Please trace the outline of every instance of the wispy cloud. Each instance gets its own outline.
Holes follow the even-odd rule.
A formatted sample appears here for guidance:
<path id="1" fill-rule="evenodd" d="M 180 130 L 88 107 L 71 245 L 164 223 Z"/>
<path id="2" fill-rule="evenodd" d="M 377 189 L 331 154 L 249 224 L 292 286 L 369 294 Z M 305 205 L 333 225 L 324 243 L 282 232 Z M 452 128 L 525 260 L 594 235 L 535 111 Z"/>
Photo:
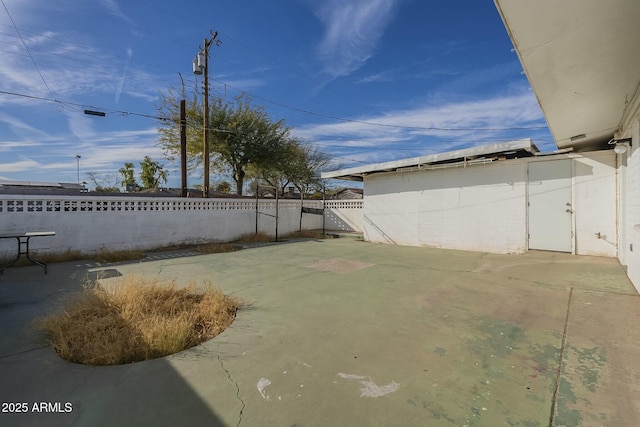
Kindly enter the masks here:
<path id="1" fill-rule="evenodd" d="M 147 155 L 162 162 L 163 158 L 162 149 L 154 144 L 158 131 L 154 128 L 138 130 L 129 130 L 98 133 L 93 132 L 92 127 L 85 124 L 76 129 L 76 137 L 88 138 L 92 134 L 91 142 L 69 143 L 57 148 L 55 153 L 44 153 L 34 150 L 33 155 L 23 156 L 13 161 L 0 163 L 0 173 L 12 173 L 27 172 L 34 169 L 47 170 L 47 174 L 53 177 L 58 176 L 65 176 L 76 169 L 76 153 L 81 155 L 80 163 L 81 173 L 94 170 L 107 171 L 117 174 L 118 169 L 126 162 L 132 162 L 136 165 Z"/>
<path id="2" fill-rule="evenodd" d="M 120 6 L 116 0 L 99 0 L 99 4 L 114 16 L 129 25 L 133 25 L 134 21 L 128 16 L 123 12 Z"/>
<path id="3" fill-rule="evenodd" d="M 128 48 L 126 52 L 128 57 L 128 60 L 124 67 L 124 69 L 115 94 L 115 103 L 118 104 L 119 102 L 122 91 L 124 85 L 127 72 L 128 69 L 132 59 L 133 53 L 132 49 Z"/>
<path id="4" fill-rule="evenodd" d="M 394 15 L 395 9 L 401 0 L 329 0 L 323 2 L 319 2 L 315 12 L 324 25 L 325 29 L 325 34 L 318 47 L 318 53 L 321 60 L 324 64 L 324 71 L 332 78 L 348 75 L 360 67 L 372 56 L 383 34 Z"/>
<path id="5" fill-rule="evenodd" d="M 390 82 L 394 80 L 394 75 L 392 71 L 384 71 L 375 74 L 364 77 L 360 79 L 356 82 L 357 84 L 370 83 L 386 82 Z"/>
<path id="6" fill-rule="evenodd" d="M 31 51 L 46 82 L 57 99 L 68 101 L 80 97 L 85 98 L 96 95 L 115 94 L 115 104 L 119 102 L 124 94 L 151 101 L 155 101 L 160 90 L 164 85 L 158 75 L 130 65 L 134 54 L 130 49 L 123 54 L 117 56 L 94 47 L 90 43 L 80 46 L 74 41 L 84 36 L 73 33 L 58 33 L 49 31 L 38 34 L 30 34 L 25 40 Z M 47 90 L 28 56 L 15 45 L 11 45 L 0 63 L 0 79 L 3 83 L 3 90 L 48 98 L 52 95 Z M 33 104 L 33 100 L 16 97 L 6 99 L 13 104 Z"/>
<path id="7" fill-rule="evenodd" d="M 41 166 L 41 164 L 31 159 L 24 159 L 8 163 L 0 163 L 0 172 L 4 173 L 9 172 L 20 172 L 29 170 Z"/>
<path id="8" fill-rule="evenodd" d="M 10 115 L 4 112 L 0 111 L 0 123 L 4 123 L 14 134 L 20 135 L 24 137 L 31 138 L 37 138 L 41 139 L 50 137 L 47 133 L 28 124 L 19 118 L 13 115 Z M 2 146 L 6 147 L 7 143 L 3 141 Z"/>
<path id="9" fill-rule="evenodd" d="M 535 140 L 536 136 L 548 137 L 548 132 L 544 129 L 517 129 L 531 127 L 545 127 L 544 119 L 533 93 L 524 89 L 510 94 L 486 98 L 440 104 L 431 102 L 414 108 L 391 111 L 380 115 L 359 117 L 353 121 L 299 127 L 295 129 L 296 136 L 312 141 L 321 149 L 352 158 L 358 154 L 360 159 L 374 160 L 407 157 L 421 153 L 440 152 L 493 142 L 531 137 Z"/>

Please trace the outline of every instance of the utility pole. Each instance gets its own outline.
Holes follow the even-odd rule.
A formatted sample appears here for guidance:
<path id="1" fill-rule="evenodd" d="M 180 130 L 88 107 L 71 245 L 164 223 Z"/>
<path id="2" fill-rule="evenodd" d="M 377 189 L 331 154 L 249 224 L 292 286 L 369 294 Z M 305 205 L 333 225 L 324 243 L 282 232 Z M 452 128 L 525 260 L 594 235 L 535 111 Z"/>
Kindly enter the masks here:
<path id="1" fill-rule="evenodd" d="M 180 146 L 181 168 L 181 196 L 186 198 L 187 194 L 187 154 L 186 145 L 187 141 L 186 134 L 186 102 L 183 98 L 180 102 Z"/>
<path id="2" fill-rule="evenodd" d="M 209 91 L 208 83 L 209 71 L 209 49 L 215 40 L 216 47 L 220 45 L 222 41 L 216 40 L 219 32 L 215 32 L 210 32 L 211 36 L 209 39 L 205 38 L 202 47 L 193 62 L 193 70 L 194 74 L 199 75 L 204 73 L 204 87 L 203 136 L 204 143 L 203 146 L 203 164 L 204 174 L 203 197 L 206 198 L 209 196 L 209 168 L 210 164 L 209 141 L 209 134 L 208 130 L 209 122 L 209 109 L 208 105 Z"/>
<path id="3" fill-rule="evenodd" d="M 77 154 L 75 157 L 77 161 L 77 183 L 80 184 L 79 175 L 79 164 L 81 156 L 82 155 Z"/>

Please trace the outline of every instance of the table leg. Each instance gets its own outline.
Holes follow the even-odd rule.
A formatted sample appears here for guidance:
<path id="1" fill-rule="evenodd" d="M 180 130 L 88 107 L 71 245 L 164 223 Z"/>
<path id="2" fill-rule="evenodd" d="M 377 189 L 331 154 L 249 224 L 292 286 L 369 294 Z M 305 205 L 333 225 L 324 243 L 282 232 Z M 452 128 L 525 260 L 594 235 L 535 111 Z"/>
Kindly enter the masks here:
<path id="1" fill-rule="evenodd" d="M 44 273 L 48 275 L 47 268 L 47 264 L 44 262 L 40 260 L 31 257 L 29 251 L 29 243 L 30 237 L 27 237 L 25 242 L 19 242 L 22 244 L 24 243 L 26 246 L 26 251 L 23 253 L 26 255 L 27 259 L 31 261 L 33 263 L 39 265 L 44 269 Z"/>
<path id="2" fill-rule="evenodd" d="M 16 258 L 9 262 L 1 266 L 0 267 L 0 274 L 3 274 L 4 270 L 15 263 L 19 260 L 22 254 L 21 249 L 21 241 L 19 237 L 15 237 L 18 242 L 18 252 Z"/>
<path id="3" fill-rule="evenodd" d="M 4 265 L 0 266 L 0 274 L 3 274 L 4 270 L 18 261 L 22 255 L 26 255 L 27 259 L 33 263 L 39 265 L 44 269 L 44 273 L 48 274 L 47 264 L 40 260 L 30 257 L 29 246 L 30 236 L 25 237 L 24 239 L 18 236 L 16 238 L 18 242 L 18 252 L 16 258 L 8 263 Z M 22 250 L 24 246 L 25 250 Z"/>

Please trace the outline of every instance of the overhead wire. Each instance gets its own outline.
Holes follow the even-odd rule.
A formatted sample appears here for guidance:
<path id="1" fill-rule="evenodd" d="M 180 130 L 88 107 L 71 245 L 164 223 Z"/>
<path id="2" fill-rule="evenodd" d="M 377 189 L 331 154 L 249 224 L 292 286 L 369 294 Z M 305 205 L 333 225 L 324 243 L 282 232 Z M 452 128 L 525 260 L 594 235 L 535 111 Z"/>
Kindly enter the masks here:
<path id="1" fill-rule="evenodd" d="M 14 28 L 24 47 L 32 61 L 35 68 L 46 88 L 51 97 L 54 97 L 53 93 L 50 88 L 46 81 L 33 56 L 14 20 L 5 3 L 4 0 L 0 0 Z"/>
<path id="2" fill-rule="evenodd" d="M 449 127 L 451 128 L 412 126 L 405 126 L 347 118 L 334 115 L 320 113 L 292 106 L 257 95 L 251 93 L 251 96 L 255 98 L 285 110 L 294 111 L 309 116 L 345 122 L 356 123 L 371 126 L 408 130 L 418 130 L 448 132 L 455 132 L 470 131 L 481 132 L 485 131 L 490 132 L 516 131 L 523 130 L 535 130 L 548 129 L 544 126 L 520 127 L 490 128 L 476 128 L 472 127 L 458 128 Z M 4 91 L 0 91 L 0 93 L 23 96 L 30 98 L 56 102 L 62 105 L 72 107 L 86 107 L 83 104 L 59 101 L 49 90 L 52 99 L 48 99 L 11 93 Z M 116 110 L 105 114 L 111 114 L 132 115 L 159 120 L 174 120 L 174 119 L 147 114 Z M 358 150 L 369 150 L 388 151 L 399 150 L 392 147 L 357 147 L 347 146 L 341 147 L 335 146 L 335 148 L 346 148 Z M 134 25 L 129 23 L 130 27 L 136 30 L 145 32 L 153 35 L 164 36 Z M 215 81 L 227 87 L 235 89 L 234 85 L 217 79 L 211 78 L 211 80 Z M 89 13 L 86 9 L 80 8 L 67 2 L 61 1 L 61 3 L 77 8 L 79 10 Z M 182 42 L 165 36 L 163 38 L 179 44 L 186 45 Z M 334 156 L 336 157 L 355 162 L 366 163 L 357 160 L 339 156 Z M 103 15 L 104 17 L 122 23 L 121 21 L 109 16 Z M 239 42 L 238 43 L 247 49 L 248 47 Z M 220 129 L 210 129 L 216 131 L 225 131 Z M 233 63 L 222 58 L 218 58 L 230 63 Z M 40 72 L 41 77 L 46 86 L 46 83 Z M 416 152 L 425 149 L 415 149 Z M 408 151 L 414 151 L 411 149 L 405 149 Z M 32 60 L 34 56 L 30 55 Z"/>
<path id="3" fill-rule="evenodd" d="M 457 132 L 473 131 L 480 132 L 486 131 L 490 132 L 536 130 L 548 129 L 544 126 L 527 126 L 496 128 L 489 127 L 485 128 L 481 127 L 462 127 L 458 128 L 454 127 L 420 126 L 407 126 L 361 120 L 320 113 L 300 108 L 286 104 L 248 92 L 254 98 L 287 110 L 301 113 L 310 116 L 350 123 L 363 124 L 363 125 L 394 129 L 424 131 Z M 233 84 L 211 77 L 211 80 L 223 85 L 227 88 L 232 88 L 238 90 Z M 136 30 L 143 31 L 154 35 L 158 34 L 138 26 L 131 26 Z M 88 13 L 87 10 L 63 1 L 57 0 L 62 3 Z M 112 20 L 121 23 L 118 19 L 102 14 L 104 18 Z M 176 43 L 185 44 L 177 40 L 164 36 L 167 39 Z M 41 73 L 39 74 L 46 86 L 46 83 Z M 150 6 L 147 2 L 139 2 Z M 156 7 L 153 8 L 168 13 Z M 129 70 L 129 72 L 135 73 L 135 71 Z M 248 48 L 245 44 L 243 47 Z M 33 56 L 29 55 L 33 59 Z"/>

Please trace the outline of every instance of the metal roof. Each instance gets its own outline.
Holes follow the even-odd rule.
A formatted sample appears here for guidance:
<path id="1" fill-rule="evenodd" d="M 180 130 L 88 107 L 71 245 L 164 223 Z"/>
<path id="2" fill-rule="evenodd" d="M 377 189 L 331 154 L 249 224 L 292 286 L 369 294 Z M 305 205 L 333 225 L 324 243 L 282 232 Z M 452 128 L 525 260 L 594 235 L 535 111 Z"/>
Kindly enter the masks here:
<path id="1" fill-rule="evenodd" d="M 486 163 L 498 158 L 513 158 L 530 157 L 540 152 L 531 139 L 523 139 L 514 141 L 479 146 L 458 150 L 386 162 L 327 172 L 321 174 L 322 179 L 339 179 L 357 181 L 363 181 L 365 175 L 377 173 L 405 170 L 422 167 L 426 168 L 454 166 L 458 161 L 462 165 L 478 163 Z"/>
<path id="2" fill-rule="evenodd" d="M 28 181 L 6 180 L 0 180 L 0 186 L 7 187 L 44 187 L 59 188 L 63 188 L 61 184 L 56 182 L 44 182 Z"/>

